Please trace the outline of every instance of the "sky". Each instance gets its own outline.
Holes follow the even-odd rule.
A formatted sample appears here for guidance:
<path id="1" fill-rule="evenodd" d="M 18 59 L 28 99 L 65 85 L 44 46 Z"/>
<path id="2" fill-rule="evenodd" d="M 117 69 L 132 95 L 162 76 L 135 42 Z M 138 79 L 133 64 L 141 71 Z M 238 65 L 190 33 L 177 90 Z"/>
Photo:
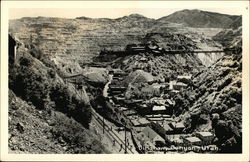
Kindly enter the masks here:
<path id="1" fill-rule="evenodd" d="M 24 17 L 35 17 L 39 16 L 48 17 L 74 18 L 82 16 L 93 18 L 116 18 L 128 15 L 135 13 L 143 15 L 149 18 L 152 18 L 157 19 L 171 14 L 177 11 L 182 10 L 187 8 L 9 8 L 9 19 L 16 19 Z M 241 8 L 188 8 L 189 9 L 197 9 L 201 10 L 221 13 L 225 14 L 236 15 L 241 15 Z"/>

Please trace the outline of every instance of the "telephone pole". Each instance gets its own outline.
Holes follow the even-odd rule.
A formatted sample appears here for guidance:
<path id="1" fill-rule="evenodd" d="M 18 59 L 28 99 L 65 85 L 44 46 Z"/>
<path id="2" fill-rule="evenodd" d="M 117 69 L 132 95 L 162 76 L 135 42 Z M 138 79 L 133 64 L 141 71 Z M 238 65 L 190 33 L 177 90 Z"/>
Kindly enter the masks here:
<path id="1" fill-rule="evenodd" d="M 126 121 L 125 123 L 125 127 L 124 125 L 125 129 L 124 128 L 125 132 L 125 152 L 123 153 L 127 154 L 127 143 L 126 130 Z"/>

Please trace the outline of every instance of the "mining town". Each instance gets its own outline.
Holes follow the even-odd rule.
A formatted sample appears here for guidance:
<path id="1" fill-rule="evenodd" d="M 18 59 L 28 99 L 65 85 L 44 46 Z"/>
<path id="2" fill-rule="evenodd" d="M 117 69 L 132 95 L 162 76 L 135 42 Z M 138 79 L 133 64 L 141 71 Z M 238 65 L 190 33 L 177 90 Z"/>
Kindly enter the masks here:
<path id="1" fill-rule="evenodd" d="M 9 119 L 9 134 L 8 141 L 9 153 L 70 154 L 163 154 L 212 153 L 242 153 L 242 18 L 238 15 L 230 15 L 200 10 L 190 10 L 184 9 L 163 17 L 155 19 L 149 18 L 139 14 L 126 15 L 115 19 L 101 18 L 78 17 L 73 19 L 50 17 L 27 17 L 9 20 Z"/>

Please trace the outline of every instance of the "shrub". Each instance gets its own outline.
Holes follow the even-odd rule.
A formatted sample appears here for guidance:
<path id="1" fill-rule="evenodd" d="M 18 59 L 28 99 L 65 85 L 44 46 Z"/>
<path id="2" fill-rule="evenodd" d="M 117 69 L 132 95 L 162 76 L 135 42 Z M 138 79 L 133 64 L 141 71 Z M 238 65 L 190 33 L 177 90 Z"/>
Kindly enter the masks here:
<path id="1" fill-rule="evenodd" d="M 96 140 L 92 133 L 88 130 L 87 130 L 81 125 L 73 119 L 70 118 L 61 113 L 57 112 L 55 112 L 53 118 L 55 124 L 51 130 L 51 132 L 53 135 L 55 139 L 59 140 L 59 142 L 63 141 L 67 143 L 68 149 L 71 153 L 81 154 L 86 153 L 103 153 L 107 152 L 98 140 Z"/>
<path id="2" fill-rule="evenodd" d="M 24 66 L 19 67 L 21 68 L 16 68 L 10 71 L 10 82 L 9 86 L 16 94 L 22 98 L 32 102 L 35 106 L 40 108 L 44 108 L 45 100 L 43 99 L 47 99 L 50 87 L 47 77 L 35 72 L 32 68 Z M 29 59 L 23 59 L 24 62 L 27 63 Z"/>
<path id="3" fill-rule="evenodd" d="M 56 108 L 57 110 L 67 114 L 71 116 L 86 127 L 88 128 L 88 126 L 91 120 L 91 110 L 89 106 L 84 104 L 84 102 L 77 98 L 75 94 L 72 95 L 68 88 L 64 85 L 55 85 L 51 90 L 50 96 L 51 100 L 55 102 Z"/>

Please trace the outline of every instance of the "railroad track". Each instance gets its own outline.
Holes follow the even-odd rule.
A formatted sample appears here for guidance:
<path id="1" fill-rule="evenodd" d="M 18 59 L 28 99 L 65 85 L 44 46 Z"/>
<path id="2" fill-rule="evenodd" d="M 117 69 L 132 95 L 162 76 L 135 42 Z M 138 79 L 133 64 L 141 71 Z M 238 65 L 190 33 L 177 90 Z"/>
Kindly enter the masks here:
<path id="1" fill-rule="evenodd" d="M 107 126 L 104 122 L 104 126 L 105 126 L 104 128 L 110 137 L 112 137 L 120 146 L 122 143 L 122 149 L 125 150 L 125 143 L 114 131 L 109 129 L 108 124 Z M 93 111 L 91 112 L 93 117 L 97 122 L 100 126 L 101 127 L 103 127 L 103 122 L 101 118 L 96 114 L 97 113 Z M 127 153 L 134 154 L 134 153 L 128 146 L 127 149 Z"/>

